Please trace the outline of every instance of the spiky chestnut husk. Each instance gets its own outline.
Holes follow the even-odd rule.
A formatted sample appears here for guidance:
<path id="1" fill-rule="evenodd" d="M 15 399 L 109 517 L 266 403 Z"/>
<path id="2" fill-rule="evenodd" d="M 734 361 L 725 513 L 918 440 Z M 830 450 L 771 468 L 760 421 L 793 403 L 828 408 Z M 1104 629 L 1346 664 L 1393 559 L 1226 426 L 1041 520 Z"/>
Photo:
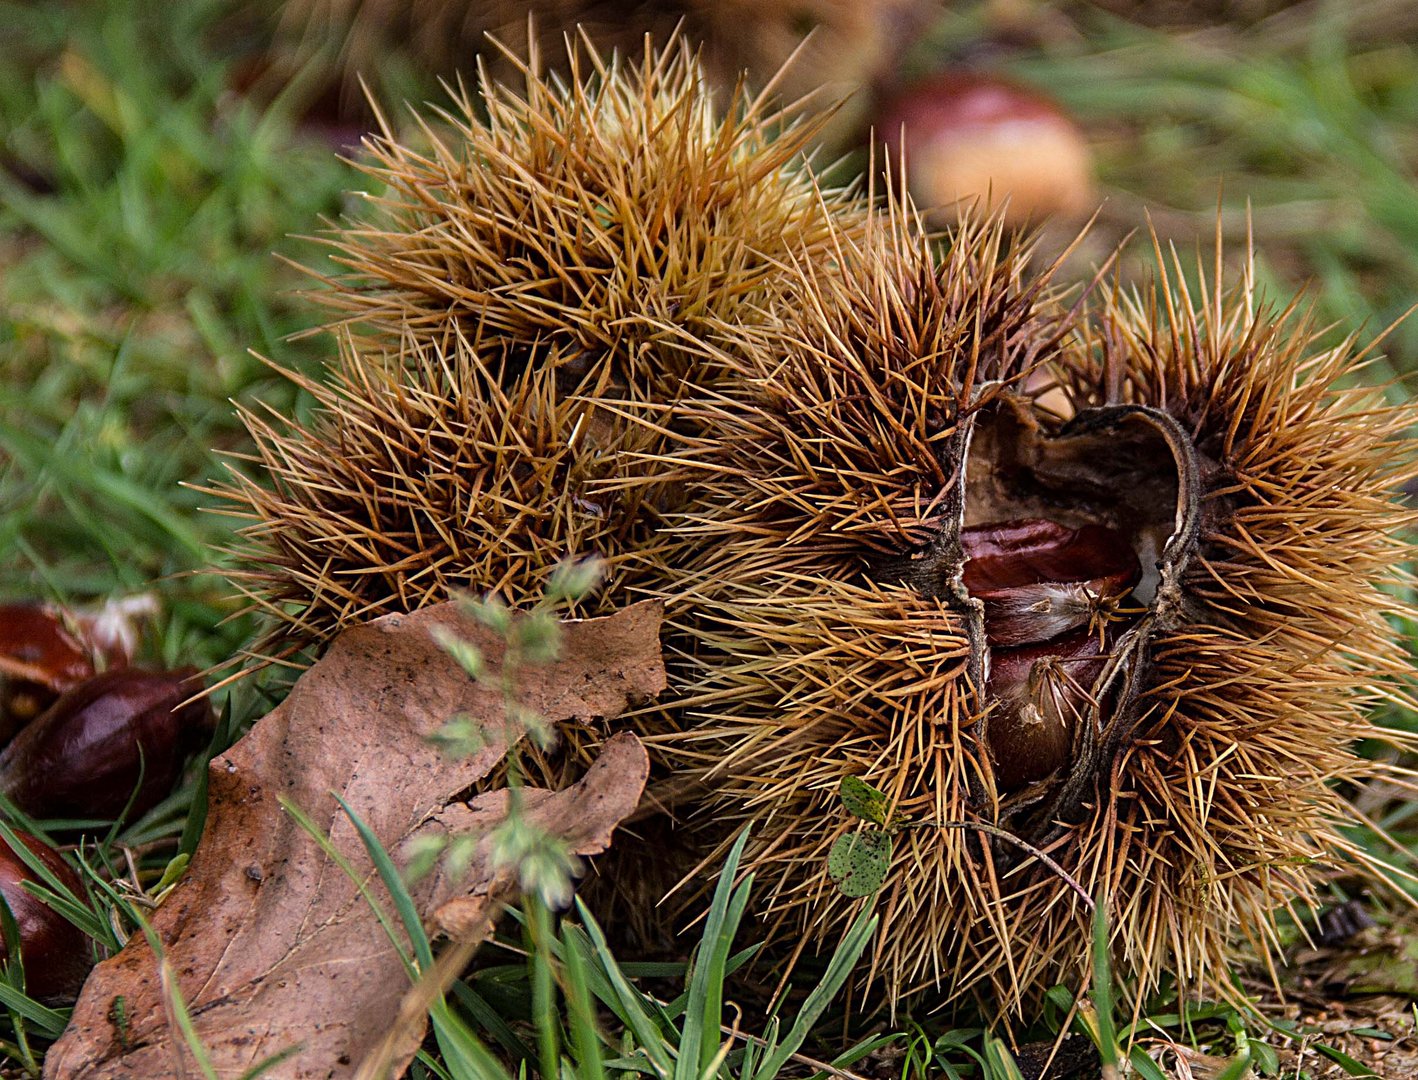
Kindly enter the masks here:
<path id="1" fill-rule="evenodd" d="M 644 428 L 602 423 L 597 406 L 599 381 L 592 375 L 567 388 L 553 358 L 532 366 L 507 360 L 481 338 L 455 340 L 447 351 L 407 341 L 404 353 L 376 357 L 342 334 L 338 356 L 322 382 L 287 372 L 314 400 L 313 420 L 305 423 L 239 410 L 258 447 L 259 481 L 234 471 L 233 486 L 220 489 L 253 524 L 244 528 L 243 565 L 232 576 L 274 625 L 258 648 L 320 643 L 343 627 L 392 611 L 411 611 L 449 598 L 454 592 L 493 593 L 515 607 L 537 600 L 553 567 L 570 556 L 604 553 L 607 573 L 602 587 L 613 591 L 653 538 L 658 515 L 635 488 L 625 494 L 592 492 L 593 483 L 614 479 Z"/>
<path id="2" fill-rule="evenodd" d="M 240 476 L 219 491 L 251 522 L 235 579 L 278 624 L 256 649 L 269 651 L 322 640 L 353 621 L 424 606 L 457 590 L 495 592 L 514 605 L 540 594 L 549 571 L 566 556 L 605 555 L 610 565 L 602 592 L 618 604 L 638 565 L 659 570 L 653 552 L 662 513 L 689 498 L 662 449 L 696 433 L 676 407 L 688 384 L 715 385 L 713 364 L 684 345 L 714 326 L 753 322 L 781 277 L 779 261 L 792 251 L 818 255 L 866 219 L 850 195 L 819 191 L 801 156 L 810 128 L 758 101 L 740 101 L 727 119 L 716 119 L 693 55 L 678 41 L 628 67 L 576 48 L 570 84 L 527 75 L 524 92 L 484 83 L 478 103 L 463 96 L 440 130 L 425 124 L 423 153 L 385 136 L 370 140 L 368 172 L 385 187 L 368 220 L 343 226 L 329 241 L 350 272 L 318 295 L 349 321 L 327 382 L 292 375 L 317 402 L 309 424 L 243 409 L 260 468 L 274 486 Z"/>
<path id="3" fill-rule="evenodd" d="M 398 140 L 389 130 L 366 141 L 365 171 L 383 188 L 366 219 L 352 221 L 327 237 L 334 259 L 349 271 L 310 295 L 354 327 L 446 347 L 451 329 L 498 339 L 580 369 L 612 368 L 612 383 L 636 401 L 674 395 L 689 367 L 680 339 L 738 319 L 761 301 L 785 253 L 823 249 L 835 218 L 846 215 L 849 199 L 820 193 L 801 158 L 819 118 L 801 121 L 801 111 L 777 111 L 737 86 L 725 120 L 717 117 L 701 67 L 682 39 L 661 50 L 646 44 L 639 63 L 605 58 L 589 45 L 568 46 L 569 83 L 542 77 L 523 65 L 524 87 L 517 91 L 483 77 L 477 100 L 463 93 L 441 117 L 446 131 L 420 120 L 425 151 Z"/>
<path id="4" fill-rule="evenodd" d="M 722 446 L 706 506 L 688 517 L 702 547 L 688 554 L 678 669 L 682 711 L 648 723 L 654 743 L 706 792 L 701 818 L 711 836 L 754 821 L 748 858 L 774 916 L 806 942 L 835 940 L 859 903 L 836 893 L 823 870 L 834 841 L 858 826 L 837 803 L 841 778 L 855 775 L 888 795 L 891 815 L 905 819 L 877 904 L 884 917 L 872 968 L 894 998 L 920 990 L 974 1001 L 994 1016 L 1020 1015 L 1058 981 L 1077 986 L 1088 966 L 1088 904 L 1042 861 L 985 829 L 1001 829 L 1051 856 L 1077 887 L 1107 903 L 1115 958 L 1138 999 L 1173 977 L 1183 993 L 1233 994 L 1227 972 L 1239 946 L 1274 961 L 1277 911 L 1314 905 L 1318 868 L 1365 858 L 1335 827 L 1353 816 L 1334 786 L 1383 771 L 1352 751 L 1356 739 L 1382 735 L 1365 713 L 1407 670 L 1384 617 L 1399 604 L 1379 587 L 1411 553 L 1396 531 L 1412 522 L 1393 497 L 1414 466 L 1403 435 L 1414 414 L 1346 383 L 1356 355 L 1351 343 L 1324 350 L 1305 318 L 1258 307 L 1247 281 L 1230 293 L 1208 290 L 1196 305 L 1164 274 L 1157 303 L 1111 295 L 1094 317 L 1067 327 L 1035 309 L 993 230 L 966 230 L 938 267 L 930 248 L 895 221 L 881 225 L 893 242 L 853 253 L 841 275 L 795 265 L 801 295 L 774 324 L 738 334 L 741 396 L 713 408 Z M 997 754 L 1025 754 L 1031 735 L 992 691 L 1006 655 L 988 641 L 989 604 L 965 589 L 963 526 L 1034 519 L 1104 527 L 1128 539 L 1146 572 L 1132 603 L 1098 608 L 1107 659 L 1080 686 L 1040 668 L 1041 691 L 1070 706 L 1068 762 L 1042 778 Z"/>

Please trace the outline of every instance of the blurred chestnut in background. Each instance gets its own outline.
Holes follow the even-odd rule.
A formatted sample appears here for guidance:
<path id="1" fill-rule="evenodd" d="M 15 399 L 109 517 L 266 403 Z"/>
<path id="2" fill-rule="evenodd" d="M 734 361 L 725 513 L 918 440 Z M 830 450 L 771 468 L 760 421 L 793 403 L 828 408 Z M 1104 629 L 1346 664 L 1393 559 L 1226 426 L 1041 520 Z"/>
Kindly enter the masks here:
<path id="1" fill-rule="evenodd" d="M 11 846 L 0 838 L 0 891 L 17 924 L 27 994 L 43 1003 L 66 1003 L 75 999 L 93 963 L 92 947 L 86 934 L 25 889 L 21 883 L 28 881 L 42 882 Z M 17 836 L 76 897 L 83 898 L 85 893 L 77 876 L 59 854 L 31 835 L 17 831 Z M 0 938 L 0 958 L 7 958 L 7 948 Z"/>
<path id="2" fill-rule="evenodd" d="M 205 745 L 214 726 L 206 699 L 182 703 L 202 690 L 194 668 L 171 672 L 149 672 L 125 668 L 99 674 L 62 695 L 48 710 L 23 729 L 0 755 L 0 789 L 24 812 L 38 818 L 117 818 L 137 789 L 130 816 L 139 817 L 170 793 L 188 756 Z"/>
<path id="3" fill-rule="evenodd" d="M 63 692 L 93 675 L 95 670 L 90 653 L 55 613 L 37 604 L 0 604 L 0 744 L 10 739 L 16 731 L 46 708 Z"/>
<path id="4" fill-rule="evenodd" d="M 1080 128 L 1057 105 L 1042 94 L 996 76 L 954 71 L 908 87 L 880 108 L 876 134 L 887 145 L 894 168 L 904 148 L 908 186 L 919 208 L 940 225 L 954 222 L 958 202 L 978 199 L 981 209 L 997 207 L 1008 199 L 1005 217 L 1010 225 L 1024 225 L 1052 215 L 1079 216 L 1095 208 L 1091 153 Z"/>

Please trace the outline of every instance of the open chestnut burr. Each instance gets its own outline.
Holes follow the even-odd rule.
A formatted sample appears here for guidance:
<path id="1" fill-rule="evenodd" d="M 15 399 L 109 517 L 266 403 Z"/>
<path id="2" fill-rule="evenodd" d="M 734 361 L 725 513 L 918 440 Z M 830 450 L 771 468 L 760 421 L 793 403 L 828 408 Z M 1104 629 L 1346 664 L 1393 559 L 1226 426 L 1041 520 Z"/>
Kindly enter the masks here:
<path id="1" fill-rule="evenodd" d="M 966 592 L 983 603 L 984 636 L 991 655 L 985 693 L 997 703 L 989 730 L 989 745 L 1000 787 L 1009 791 L 1045 779 L 1069 763 L 1074 735 L 1094 703 L 1091 689 L 1103 671 L 1109 647 L 1115 640 L 1120 607 L 1142 576 L 1138 557 L 1121 532 L 1092 522 L 1073 529 L 1045 519 L 1022 519 L 961 529 L 960 541 L 965 560 L 961 575 Z"/>
<path id="2" fill-rule="evenodd" d="M 823 878 L 841 838 L 877 826 L 892 838 L 873 901 L 884 918 L 871 970 L 889 994 L 972 999 L 993 1014 L 1027 1015 L 1052 984 L 1086 985 L 1093 903 L 1106 904 L 1116 962 L 1135 976 L 1128 991 L 1144 997 L 1169 978 L 1189 994 L 1222 990 L 1240 947 L 1274 941 L 1276 911 L 1318 901 L 1321 877 L 1309 868 L 1352 856 L 1338 780 L 1361 783 L 1385 768 L 1354 753 L 1355 739 L 1387 737 L 1364 710 L 1412 674 L 1384 616 L 1396 602 L 1378 586 L 1410 555 L 1393 495 L 1412 471 L 1411 414 L 1346 383 L 1355 351 L 1322 344 L 1302 319 L 1260 305 L 1251 280 L 1182 292 L 1180 271 L 1143 299 L 1100 285 L 1101 309 L 1057 303 L 1023 270 L 1003 224 L 965 221 L 941 251 L 914 232 L 908 208 L 883 211 L 876 241 L 790 266 L 803 295 L 777 309 L 783 326 L 728 332 L 712 357 L 741 376 L 740 388 L 702 406 L 718 437 L 685 451 L 685 469 L 707 492 L 686 517 L 670 664 L 682 711 L 644 721 L 655 746 L 700 784 L 696 821 L 724 852 L 743 823 L 753 824 L 743 861 L 765 885 L 784 936 L 825 948 L 855 918 L 862 900 Z M 884 824 L 865 826 L 840 797 L 847 777 L 882 793 Z"/>

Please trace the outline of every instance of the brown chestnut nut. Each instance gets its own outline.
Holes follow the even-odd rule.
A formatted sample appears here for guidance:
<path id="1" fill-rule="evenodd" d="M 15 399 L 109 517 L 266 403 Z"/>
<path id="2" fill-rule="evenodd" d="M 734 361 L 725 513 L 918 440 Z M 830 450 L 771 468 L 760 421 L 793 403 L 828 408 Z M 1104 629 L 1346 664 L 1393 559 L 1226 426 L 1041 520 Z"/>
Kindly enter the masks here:
<path id="1" fill-rule="evenodd" d="M 36 604 L 0 604 L 0 743 L 7 741 L 21 727 L 50 705 L 60 693 L 94 674 L 95 668 L 88 651 L 56 614 Z"/>
<path id="2" fill-rule="evenodd" d="M 1093 687 L 1105 667 L 1111 645 L 1097 632 L 1083 630 L 1056 640 L 1017 648 L 992 650 L 987 692 L 994 703 L 986 733 L 999 790 L 1012 791 L 1046 778 L 1071 761 L 1074 731 L 1085 719 L 1093 699 Z"/>
<path id="3" fill-rule="evenodd" d="M 983 601 L 987 642 L 992 646 L 1010 647 L 1042 642 L 1093 624 L 1100 612 L 1111 610 L 1130 593 L 1142 576 L 1138 556 L 1121 533 L 1101 525 L 1087 524 L 1077 529 L 1037 518 L 963 528 L 960 541 L 967 560 L 961 578 L 969 595 Z"/>
<path id="4" fill-rule="evenodd" d="M 954 218 L 953 204 L 969 199 L 990 200 L 996 206 L 1007 197 L 1006 221 L 1017 226 L 1054 214 L 1074 216 L 1087 212 L 1094 202 L 1091 155 L 1080 128 L 1044 95 L 998 77 L 968 72 L 947 73 L 908 88 L 881 109 L 876 130 L 896 159 L 904 149 L 907 184 L 919 207 L 950 223 Z"/>
<path id="5" fill-rule="evenodd" d="M 120 668 L 97 675 L 62 695 L 47 711 L 21 731 L 0 755 L 0 790 L 26 813 L 38 818 L 116 818 L 133 798 L 131 816 L 140 816 L 168 794 L 179 777 L 186 758 L 205 744 L 212 730 L 211 713 L 205 699 L 181 704 L 202 689 L 194 668 L 165 673 Z"/>
<path id="6" fill-rule="evenodd" d="M 23 882 L 40 880 L 12 847 L 0 838 L 0 891 L 17 924 L 27 995 L 46 1003 L 66 1003 L 75 999 L 93 963 L 92 947 L 86 934 L 23 887 Z M 53 849 L 29 834 L 17 832 L 17 836 L 76 897 L 83 898 L 84 891 L 76 874 Z M 7 958 L 6 946 L 0 937 L 0 959 Z"/>

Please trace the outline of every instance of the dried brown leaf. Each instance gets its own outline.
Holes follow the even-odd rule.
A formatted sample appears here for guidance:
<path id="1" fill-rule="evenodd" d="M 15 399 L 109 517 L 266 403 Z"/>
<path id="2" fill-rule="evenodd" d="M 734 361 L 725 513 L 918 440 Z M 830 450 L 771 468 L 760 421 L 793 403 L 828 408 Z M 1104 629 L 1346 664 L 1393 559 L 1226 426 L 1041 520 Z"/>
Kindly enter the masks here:
<path id="1" fill-rule="evenodd" d="M 453 627 L 495 662 L 501 647 L 496 638 L 445 604 L 410 615 L 389 616 L 339 636 L 324 659 L 300 679 L 285 702 L 211 767 L 209 825 L 187 875 L 152 918 L 166 960 L 219 1077 L 234 1077 L 271 1055 L 298 1044 L 301 1049 L 277 1068 L 282 1078 L 345 1077 L 381 1042 L 409 985 L 400 960 L 354 883 L 280 806 L 282 797 L 305 811 L 380 894 L 381 889 L 354 829 L 331 795 L 337 791 L 392 852 L 421 834 L 491 826 L 505 817 L 506 792 L 491 792 L 464 806 L 454 800 L 502 761 L 502 695 L 470 681 L 429 636 L 433 627 Z M 46 1058 L 48 1080 L 197 1076 L 198 1070 L 171 1020 L 161 987 L 163 965 L 139 935 L 121 953 L 96 968 L 77 1004 L 70 1027 Z M 646 602 L 601 619 L 566 624 L 561 660 L 529 671 L 519 685 L 519 703 L 553 721 L 615 717 L 632 702 L 655 696 L 665 685 L 658 640 L 661 610 Z M 526 791 L 527 816 L 585 855 L 604 849 L 616 824 L 636 806 L 647 773 L 646 755 L 628 734 L 611 740 L 583 781 L 560 793 Z M 499 902 L 515 893 L 515 882 L 488 869 L 485 844 L 461 883 L 433 874 L 412 891 L 430 927 L 444 925 L 465 937 L 485 933 Z M 427 738 L 460 711 L 487 725 L 488 748 L 466 759 L 449 760 Z M 120 995 L 128 1018 L 123 1037 L 110 1016 Z"/>

